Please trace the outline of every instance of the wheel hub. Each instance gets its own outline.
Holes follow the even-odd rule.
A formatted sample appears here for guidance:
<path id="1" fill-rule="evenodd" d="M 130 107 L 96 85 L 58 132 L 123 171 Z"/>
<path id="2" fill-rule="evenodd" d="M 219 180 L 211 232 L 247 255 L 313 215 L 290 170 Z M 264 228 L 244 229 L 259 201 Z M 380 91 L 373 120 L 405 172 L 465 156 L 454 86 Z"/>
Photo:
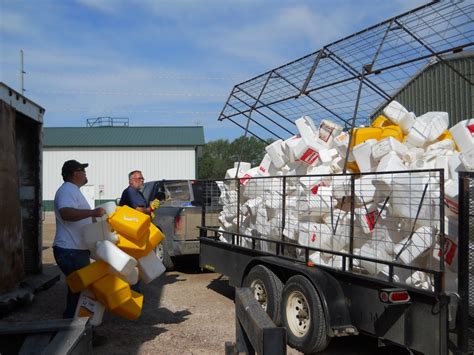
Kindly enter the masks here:
<path id="1" fill-rule="evenodd" d="M 302 293 L 295 291 L 289 295 L 287 304 L 286 309 L 286 313 L 289 327 L 293 334 L 299 337 L 305 336 L 309 330 L 310 324 L 311 323 L 309 310 L 308 306 L 308 302 Z"/>
<path id="2" fill-rule="evenodd" d="M 267 293 L 265 288 L 263 284 L 260 280 L 256 280 L 252 282 L 250 286 L 253 291 L 254 296 L 264 310 L 266 311 L 267 307 Z"/>

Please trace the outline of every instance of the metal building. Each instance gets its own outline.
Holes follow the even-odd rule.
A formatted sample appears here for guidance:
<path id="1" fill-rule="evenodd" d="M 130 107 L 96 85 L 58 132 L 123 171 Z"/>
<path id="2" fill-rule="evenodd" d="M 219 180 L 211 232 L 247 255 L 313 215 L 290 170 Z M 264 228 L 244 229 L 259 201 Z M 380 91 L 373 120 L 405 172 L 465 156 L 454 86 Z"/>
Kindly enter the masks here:
<path id="1" fill-rule="evenodd" d="M 119 198 L 123 190 L 128 184 L 128 172 L 135 170 L 141 170 L 146 180 L 175 179 L 195 179 L 197 174 L 197 160 L 204 142 L 204 132 L 202 126 L 182 127 L 78 127 L 44 128 L 43 183 L 43 198 L 45 210 L 52 210 L 55 191 L 62 184 L 61 169 L 65 160 L 74 159 L 84 163 L 89 163 L 87 170 L 88 184 L 81 189 L 92 206 L 101 203 Z"/>
<path id="2" fill-rule="evenodd" d="M 450 127 L 460 121 L 474 117 L 474 90 L 472 83 L 474 80 L 474 51 L 468 51 L 440 57 L 442 60 L 434 58 L 394 94 L 393 98 L 415 113 L 418 116 L 429 111 L 445 111 L 449 113 L 450 123 Z M 379 109 L 374 117 L 381 113 L 381 109 Z"/>

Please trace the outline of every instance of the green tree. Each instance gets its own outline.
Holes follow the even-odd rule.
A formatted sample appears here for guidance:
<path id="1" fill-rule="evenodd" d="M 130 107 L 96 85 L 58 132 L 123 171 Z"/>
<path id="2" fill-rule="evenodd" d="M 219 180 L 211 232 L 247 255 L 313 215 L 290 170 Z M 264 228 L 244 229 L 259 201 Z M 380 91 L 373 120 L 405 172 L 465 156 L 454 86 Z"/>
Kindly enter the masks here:
<path id="1" fill-rule="evenodd" d="M 240 137 L 231 142 L 222 139 L 214 141 L 211 141 L 204 145 L 202 156 L 198 163 L 198 178 L 203 179 L 223 179 L 227 170 L 233 167 L 234 162 L 242 161 L 251 163 L 252 167 L 259 164 L 265 154 L 265 147 L 272 141 L 264 142 L 252 136 L 253 137 Z"/>

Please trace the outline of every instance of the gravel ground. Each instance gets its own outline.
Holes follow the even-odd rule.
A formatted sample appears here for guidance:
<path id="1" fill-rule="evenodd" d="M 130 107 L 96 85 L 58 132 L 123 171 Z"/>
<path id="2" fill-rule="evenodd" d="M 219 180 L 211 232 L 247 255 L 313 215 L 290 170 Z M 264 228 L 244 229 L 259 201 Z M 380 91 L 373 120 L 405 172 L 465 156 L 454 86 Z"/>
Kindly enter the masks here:
<path id="1" fill-rule="evenodd" d="M 100 333 L 106 335 L 108 339 L 104 345 L 94 348 L 94 354 L 225 354 L 225 341 L 235 341 L 234 288 L 229 286 L 226 278 L 219 274 L 200 271 L 197 258 L 184 258 L 178 261 L 176 271 L 168 272 L 147 285 L 143 285 L 144 305 L 140 318 L 135 321 L 128 321 L 109 312 L 105 314 L 103 323 L 98 329 Z M 63 276 L 61 280 L 48 289 L 37 293 L 32 303 L 17 310 L 2 319 L 2 321 L 30 321 L 60 319 L 65 306 L 66 287 Z M 376 340 L 369 337 L 358 337 L 333 339 L 328 349 L 320 354 L 405 354 L 406 352 L 391 348 L 378 349 Z M 51 247 L 55 230 L 54 220 L 51 213 L 47 213 L 43 226 L 43 264 L 45 268 L 56 268 Z M 301 353 L 289 347 L 286 354 L 297 355 Z"/>

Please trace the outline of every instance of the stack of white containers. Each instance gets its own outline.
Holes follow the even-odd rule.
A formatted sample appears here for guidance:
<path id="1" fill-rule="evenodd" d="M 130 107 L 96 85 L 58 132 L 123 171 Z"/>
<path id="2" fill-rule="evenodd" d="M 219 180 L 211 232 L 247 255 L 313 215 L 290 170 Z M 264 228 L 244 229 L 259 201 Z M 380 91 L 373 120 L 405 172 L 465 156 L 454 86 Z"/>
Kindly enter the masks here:
<path id="1" fill-rule="evenodd" d="M 322 120 L 318 128 L 310 117 L 304 116 L 294 122 L 300 134 L 284 140 L 278 140 L 265 147 L 266 154 L 259 166 L 252 168 L 249 163 L 240 162 L 226 172 L 226 178 L 239 178 L 241 195 L 239 201 L 236 180 L 228 181 L 221 186 L 220 202 L 224 207 L 219 217 L 222 240 L 230 242 L 228 231 L 271 240 L 281 240 L 282 233 L 286 241 L 300 245 L 348 253 L 351 228 L 351 213 L 352 179 L 350 175 L 342 175 L 346 154 L 349 153 L 347 173 L 369 173 L 354 176 L 354 254 L 367 258 L 397 262 L 402 264 L 437 269 L 441 253 L 439 243 L 440 219 L 440 175 L 435 172 L 407 172 L 411 170 L 444 169 L 445 213 L 445 241 L 444 256 L 447 269 L 447 288 L 455 288 L 457 267 L 458 170 L 474 169 L 474 119 L 462 121 L 448 130 L 449 118 L 446 112 L 429 112 L 417 117 L 396 101 L 392 101 L 370 127 L 346 131 L 340 126 L 328 120 Z M 431 278 L 420 272 L 412 272 L 396 267 L 394 279 L 427 289 L 434 287 Z M 368 260 L 356 259 L 356 266 L 361 272 L 386 277 L 388 269 L 385 265 Z M 342 258 L 329 253 L 315 252 L 309 256 L 313 263 L 335 268 L 342 268 Z M 275 244 L 262 241 L 259 246 L 263 251 L 275 251 Z M 250 238 L 241 238 L 240 244 L 250 248 Z M 295 256 L 302 256 L 301 249 L 295 248 Z M 279 176 L 286 176 L 286 186 Z M 283 203 L 285 212 L 282 217 Z"/>

